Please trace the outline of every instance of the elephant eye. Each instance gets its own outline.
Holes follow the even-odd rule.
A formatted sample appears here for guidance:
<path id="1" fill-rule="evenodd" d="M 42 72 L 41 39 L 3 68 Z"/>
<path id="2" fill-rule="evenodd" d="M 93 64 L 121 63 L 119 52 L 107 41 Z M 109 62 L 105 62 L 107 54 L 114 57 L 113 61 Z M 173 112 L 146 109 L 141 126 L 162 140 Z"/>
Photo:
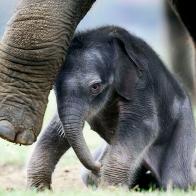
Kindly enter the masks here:
<path id="1" fill-rule="evenodd" d="M 103 88 L 102 89 L 102 84 L 100 83 L 95 83 L 90 86 L 90 91 L 92 95 L 97 95 L 101 92 Z"/>

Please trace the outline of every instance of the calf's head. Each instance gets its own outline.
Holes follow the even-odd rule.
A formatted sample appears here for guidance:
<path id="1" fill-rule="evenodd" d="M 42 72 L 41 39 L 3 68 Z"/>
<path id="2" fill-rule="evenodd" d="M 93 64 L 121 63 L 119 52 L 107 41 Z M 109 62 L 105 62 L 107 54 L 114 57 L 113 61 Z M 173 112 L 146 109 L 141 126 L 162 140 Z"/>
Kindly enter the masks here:
<path id="1" fill-rule="evenodd" d="M 115 93 L 127 101 L 131 100 L 138 78 L 138 73 L 140 72 L 141 68 L 140 64 L 132 48 L 130 47 L 126 36 L 130 37 L 129 33 L 124 30 L 117 28 L 106 29 L 102 28 L 97 30 L 87 32 L 76 35 L 71 44 L 65 64 L 60 71 L 55 84 L 55 89 L 57 97 L 58 112 L 64 128 L 65 134 L 70 144 L 73 148 L 81 162 L 89 169 L 95 171 L 99 170 L 100 166 L 99 164 L 94 162 L 83 136 L 82 131 L 84 121 L 92 118 L 102 110 L 113 93 Z"/>

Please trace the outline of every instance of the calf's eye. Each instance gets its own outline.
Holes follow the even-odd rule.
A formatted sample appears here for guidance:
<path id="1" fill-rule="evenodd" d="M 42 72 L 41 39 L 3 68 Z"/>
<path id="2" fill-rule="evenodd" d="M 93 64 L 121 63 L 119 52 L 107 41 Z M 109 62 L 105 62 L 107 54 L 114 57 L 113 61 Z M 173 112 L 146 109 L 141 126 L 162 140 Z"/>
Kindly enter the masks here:
<path id="1" fill-rule="evenodd" d="M 102 84 L 100 83 L 95 83 L 90 86 L 90 90 L 91 94 L 96 95 L 98 95 L 102 90 Z"/>

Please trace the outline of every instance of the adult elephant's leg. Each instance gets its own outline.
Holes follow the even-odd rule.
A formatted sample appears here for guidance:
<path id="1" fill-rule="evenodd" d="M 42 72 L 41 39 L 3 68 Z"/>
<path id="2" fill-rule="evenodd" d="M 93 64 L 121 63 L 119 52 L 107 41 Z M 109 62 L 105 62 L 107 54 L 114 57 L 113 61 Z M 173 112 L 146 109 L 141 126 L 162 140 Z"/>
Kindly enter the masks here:
<path id="1" fill-rule="evenodd" d="M 40 131 L 46 106 L 48 101 L 48 95 L 59 68 L 63 63 L 66 53 L 68 47 L 74 31 L 77 25 L 89 9 L 95 0 L 37 0 L 22 0 L 19 6 L 11 20 L 6 30 L 0 45 L 0 137 L 1 137 L 12 142 L 29 145 L 33 143 Z"/>
<path id="2" fill-rule="evenodd" d="M 194 1 L 174 0 L 168 0 L 176 11 L 177 11 L 177 14 L 180 18 L 188 30 L 193 39 L 194 43 L 195 45 L 196 43 L 196 39 L 195 28 L 195 21 L 193 16 L 194 14 L 194 9 L 192 9 L 194 5 Z"/>
<path id="3" fill-rule="evenodd" d="M 186 89 L 191 97 L 194 104 L 196 103 L 196 77 L 195 56 L 195 50 L 193 42 L 189 33 L 182 22 L 179 19 L 172 8 L 167 4 L 166 8 L 167 14 L 167 24 L 169 39 L 169 43 L 168 41 L 170 53 L 169 51 L 171 61 L 172 71 L 174 72 L 178 79 L 182 81 Z M 190 3 L 185 2 L 185 4 L 189 4 Z"/>
<path id="4" fill-rule="evenodd" d="M 64 135 L 64 131 L 58 116 L 55 116 L 48 127 L 47 128 L 43 133 L 37 143 L 34 150 L 31 158 L 28 164 L 27 173 L 27 186 L 30 188 L 35 188 L 39 190 L 48 189 L 52 188 L 51 187 L 51 177 L 57 163 L 62 155 L 68 150 L 70 146 L 66 139 Z"/>

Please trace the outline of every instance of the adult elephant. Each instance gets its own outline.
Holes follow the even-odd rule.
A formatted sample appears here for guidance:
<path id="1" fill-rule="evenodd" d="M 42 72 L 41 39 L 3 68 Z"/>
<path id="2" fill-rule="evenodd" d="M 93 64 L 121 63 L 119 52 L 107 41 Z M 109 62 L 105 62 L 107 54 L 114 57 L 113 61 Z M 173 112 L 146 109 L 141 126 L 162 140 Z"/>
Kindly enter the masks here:
<path id="1" fill-rule="evenodd" d="M 41 128 L 44 114 L 48 100 L 48 94 L 52 87 L 53 82 L 59 68 L 63 63 L 68 46 L 77 25 L 90 8 L 95 1 L 96 0 L 26 0 L 22 0 L 15 13 L 11 19 L 3 37 L 0 47 L 0 132 L 0 137 L 15 143 L 18 143 L 28 145 L 34 142 Z"/>
<path id="2" fill-rule="evenodd" d="M 192 9 L 194 4 L 194 1 L 190 1 L 187 3 L 186 1 L 180 0 L 168 0 L 170 4 L 175 10 L 177 14 L 180 18 L 181 20 L 184 24 L 187 29 L 192 37 L 195 45 L 196 43 L 196 34 L 194 26 L 195 22 L 194 17 L 194 10 Z"/>
<path id="3" fill-rule="evenodd" d="M 78 23 L 96 0 L 41 0 L 22 0 L 10 22 L 4 35 L 0 47 L 0 109 L 0 137 L 15 143 L 28 145 L 33 143 L 40 131 L 47 102 L 48 95 L 59 68 L 63 63 L 65 55 L 74 31 Z M 193 38 L 195 35 L 192 28 L 193 24 L 193 18 L 188 20 L 183 9 L 187 10 L 191 6 L 191 2 L 187 3 L 188 7 L 183 5 L 183 0 L 178 0 L 174 1 L 170 0 L 176 7 L 183 21 Z"/>

